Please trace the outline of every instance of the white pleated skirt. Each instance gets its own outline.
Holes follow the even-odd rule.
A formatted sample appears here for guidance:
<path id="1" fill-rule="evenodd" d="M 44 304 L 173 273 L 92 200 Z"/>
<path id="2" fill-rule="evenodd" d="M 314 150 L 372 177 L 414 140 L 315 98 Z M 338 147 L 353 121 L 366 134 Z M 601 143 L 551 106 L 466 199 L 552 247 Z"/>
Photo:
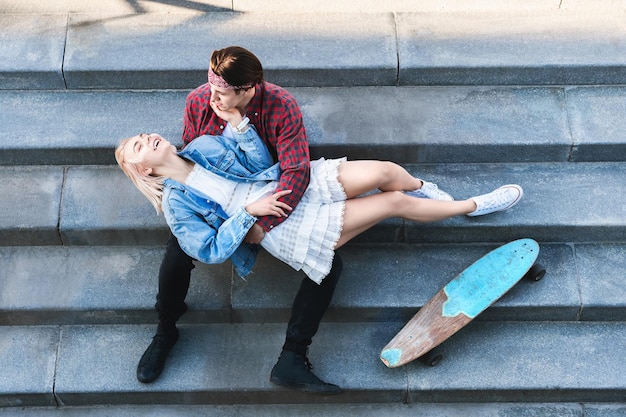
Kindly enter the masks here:
<path id="1" fill-rule="evenodd" d="M 327 160 L 323 158 L 311 162 L 311 176 L 309 185 L 298 205 L 292 212 L 287 219 L 267 233 L 262 241 L 261 246 L 276 258 L 286 263 L 296 270 L 302 270 L 310 279 L 319 284 L 330 271 L 334 255 L 334 249 L 339 239 L 342 230 L 346 196 L 344 189 L 338 178 L 338 167 L 346 158 Z"/>

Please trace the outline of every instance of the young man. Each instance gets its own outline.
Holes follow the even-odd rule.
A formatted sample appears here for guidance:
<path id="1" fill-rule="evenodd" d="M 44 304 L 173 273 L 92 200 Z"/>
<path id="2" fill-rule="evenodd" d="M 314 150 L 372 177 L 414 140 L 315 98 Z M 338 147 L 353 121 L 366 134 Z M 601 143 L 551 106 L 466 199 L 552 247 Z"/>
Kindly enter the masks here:
<path id="1" fill-rule="evenodd" d="M 207 83 L 192 91 L 187 97 L 184 121 L 183 143 L 187 144 L 201 135 L 213 135 L 234 136 L 230 126 L 215 114 L 214 108 L 226 111 L 236 107 L 244 117 L 244 122 L 254 126 L 279 164 L 282 172 L 277 190 L 292 190 L 280 199 L 295 210 L 309 182 L 310 169 L 309 148 L 301 113 L 294 97 L 283 88 L 264 81 L 262 66 L 257 57 L 244 48 L 233 46 L 212 52 Z M 306 353 L 333 295 L 342 267 L 341 259 L 336 255 L 330 272 L 319 285 L 305 277 L 294 300 L 283 349 L 270 377 L 272 383 L 308 392 L 334 394 L 342 391 L 337 386 L 323 381 L 313 374 Z M 178 339 L 178 332 L 175 323 L 186 310 L 185 298 L 187 294 L 194 260 L 183 252 L 174 236 L 170 235 L 159 273 L 159 291 L 156 304 L 159 320 L 156 334 L 138 364 L 137 379 L 145 383 L 154 381 L 162 372 L 167 355 Z M 265 216 L 259 218 L 246 237 L 244 244 L 259 244 L 267 232 L 284 221 L 285 217 Z M 423 182 L 422 188 L 411 193 L 419 197 L 452 200 L 450 196 L 437 189 L 436 185 Z"/>

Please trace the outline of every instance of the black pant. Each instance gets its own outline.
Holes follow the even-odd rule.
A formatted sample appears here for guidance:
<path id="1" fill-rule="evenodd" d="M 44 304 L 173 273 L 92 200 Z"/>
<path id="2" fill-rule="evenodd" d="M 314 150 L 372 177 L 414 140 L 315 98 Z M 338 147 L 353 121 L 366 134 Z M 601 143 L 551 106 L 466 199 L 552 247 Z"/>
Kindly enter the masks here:
<path id="1" fill-rule="evenodd" d="M 184 314 L 187 309 L 187 305 L 184 301 L 189 290 L 191 272 L 195 266 L 192 258 L 181 249 L 177 239 L 171 232 L 166 247 L 165 254 L 159 272 L 159 289 L 155 307 L 158 313 L 159 321 L 167 323 L 174 323 Z"/>
<path id="2" fill-rule="evenodd" d="M 331 270 L 320 285 L 305 277 L 294 300 L 290 319 L 288 325 L 286 339 L 283 349 L 298 353 L 305 354 L 308 347 L 317 331 L 322 318 L 330 303 L 343 266 L 342 261 L 338 254 L 335 254 Z M 171 233 L 166 246 L 166 251 L 159 272 L 159 290 L 155 307 L 161 323 L 175 323 L 185 312 L 187 307 L 184 301 L 189 288 L 191 271 L 194 267 L 193 259 L 182 250 L 176 238 Z"/>
<path id="3" fill-rule="evenodd" d="M 288 324 L 286 339 L 283 349 L 305 355 L 313 337 L 316 333 L 322 318 L 330 303 L 343 266 L 341 258 L 335 253 L 331 270 L 319 285 L 305 276 L 302 281 L 298 292 L 294 300 L 291 313 L 291 317 Z"/>

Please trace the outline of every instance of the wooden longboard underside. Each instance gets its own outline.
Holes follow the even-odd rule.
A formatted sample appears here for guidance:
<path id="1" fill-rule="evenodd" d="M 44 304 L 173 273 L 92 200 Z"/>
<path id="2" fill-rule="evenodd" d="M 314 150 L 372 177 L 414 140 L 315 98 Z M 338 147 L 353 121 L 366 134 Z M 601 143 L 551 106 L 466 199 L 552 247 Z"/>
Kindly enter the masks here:
<path id="1" fill-rule="evenodd" d="M 408 362 L 407 357 L 409 353 L 412 358 L 418 358 L 437 346 L 472 320 L 463 314 L 452 317 L 442 317 L 441 312 L 443 304 L 448 300 L 445 291 L 441 290 L 419 311 L 424 313 L 416 315 L 388 345 L 381 354 L 381 358 L 388 367 L 396 367 Z"/>
<path id="2" fill-rule="evenodd" d="M 418 312 L 381 352 L 381 360 L 389 367 L 399 367 L 425 354 L 457 332 L 498 299 L 520 280 L 535 262 L 539 251 L 539 245 L 532 239 L 520 239 L 502 246 L 490 252 L 463 271 L 422 307 Z"/>

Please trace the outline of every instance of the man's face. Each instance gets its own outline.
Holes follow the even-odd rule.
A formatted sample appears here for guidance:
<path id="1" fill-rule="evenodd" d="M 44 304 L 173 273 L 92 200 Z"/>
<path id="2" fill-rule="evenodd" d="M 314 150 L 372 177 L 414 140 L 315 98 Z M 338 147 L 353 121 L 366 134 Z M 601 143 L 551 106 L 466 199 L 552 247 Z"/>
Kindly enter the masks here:
<path id="1" fill-rule="evenodd" d="M 236 90 L 229 89 L 217 87 L 210 83 L 211 89 L 211 103 L 214 103 L 217 107 L 219 109 L 223 111 L 232 110 L 230 109 L 237 108 L 242 103 L 245 98 L 245 94 L 238 94 Z"/>

